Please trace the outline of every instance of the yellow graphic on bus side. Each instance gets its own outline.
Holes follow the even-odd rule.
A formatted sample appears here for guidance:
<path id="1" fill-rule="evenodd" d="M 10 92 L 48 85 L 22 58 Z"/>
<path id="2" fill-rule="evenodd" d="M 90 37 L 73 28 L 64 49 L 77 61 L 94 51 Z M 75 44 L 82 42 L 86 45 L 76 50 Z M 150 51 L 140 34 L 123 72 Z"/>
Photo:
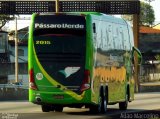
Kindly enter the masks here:
<path id="1" fill-rule="evenodd" d="M 98 67 L 100 68 L 96 68 L 94 73 L 94 77 L 100 77 L 101 80 L 99 81 L 102 83 L 112 81 L 114 80 L 122 82 L 125 81 L 126 75 L 126 69 L 123 67 L 119 68 L 111 67 L 111 69 L 109 68 L 104 68 L 106 67 L 102 68 Z"/>

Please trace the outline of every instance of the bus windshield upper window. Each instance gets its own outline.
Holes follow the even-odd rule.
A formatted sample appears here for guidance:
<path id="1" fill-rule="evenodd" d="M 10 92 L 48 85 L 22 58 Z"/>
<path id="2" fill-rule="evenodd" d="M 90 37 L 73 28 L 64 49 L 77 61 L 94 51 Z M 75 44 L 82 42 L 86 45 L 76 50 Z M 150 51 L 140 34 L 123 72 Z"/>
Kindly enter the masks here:
<path id="1" fill-rule="evenodd" d="M 34 36 L 40 36 L 50 34 L 67 34 L 65 35 L 70 34 L 78 36 L 84 36 L 85 34 L 85 30 L 80 30 L 72 29 L 74 30 L 70 29 L 48 29 L 44 28 L 46 29 L 35 29 L 33 33 Z"/>
<path id="2" fill-rule="evenodd" d="M 80 36 L 84 36 L 86 31 L 86 24 L 85 17 L 83 16 L 67 15 L 42 15 L 40 16 L 36 16 L 34 26 L 34 34 L 32 35 L 36 36 L 47 34 L 72 34 Z"/>

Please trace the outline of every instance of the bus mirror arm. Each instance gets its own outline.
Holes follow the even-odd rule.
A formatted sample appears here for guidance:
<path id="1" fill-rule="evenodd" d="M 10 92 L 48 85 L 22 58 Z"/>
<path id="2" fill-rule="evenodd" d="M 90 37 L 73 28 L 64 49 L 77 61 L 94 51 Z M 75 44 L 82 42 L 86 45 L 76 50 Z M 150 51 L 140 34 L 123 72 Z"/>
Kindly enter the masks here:
<path id="1" fill-rule="evenodd" d="M 133 47 L 132 52 L 132 57 L 134 57 L 134 53 L 136 53 L 138 56 L 138 65 L 141 65 L 142 63 L 142 55 L 139 49 L 135 47 Z"/>

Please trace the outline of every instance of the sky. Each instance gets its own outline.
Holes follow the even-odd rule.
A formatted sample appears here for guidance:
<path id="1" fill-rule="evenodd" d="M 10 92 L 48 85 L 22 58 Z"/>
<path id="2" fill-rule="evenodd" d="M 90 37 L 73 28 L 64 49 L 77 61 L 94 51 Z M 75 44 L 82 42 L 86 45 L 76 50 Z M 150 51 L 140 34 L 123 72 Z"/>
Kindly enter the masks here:
<path id="1" fill-rule="evenodd" d="M 156 17 L 155 22 L 159 22 L 160 24 L 160 11 L 159 13 L 160 9 L 160 0 L 155 0 L 153 1 L 149 4 L 153 7 L 155 14 L 155 19 Z"/>
<path id="2" fill-rule="evenodd" d="M 155 23 L 160 23 L 160 12 L 159 14 L 160 8 L 160 0 L 151 0 L 152 2 L 149 4 L 153 7 L 155 14 Z M 18 20 L 18 27 L 17 25 L 18 29 L 20 29 L 24 27 L 29 26 L 30 22 L 30 20 Z M 9 28 L 11 30 L 15 30 L 15 21 L 12 21 L 5 25 L 7 27 L 5 28 Z M 27 18 L 31 16 L 24 16 L 24 15 L 21 17 L 27 17 Z M 142 0 L 140 1 L 145 1 L 146 2 L 150 0 L 143 0 Z"/>
<path id="3" fill-rule="evenodd" d="M 17 28 L 18 30 L 22 28 L 26 27 L 30 25 L 30 20 L 17 20 Z M 15 20 L 13 20 L 11 21 L 5 25 L 6 28 L 11 30 L 15 30 L 16 25 L 15 24 Z M 22 15 L 19 17 L 23 19 L 27 18 L 27 19 L 31 17 L 31 15 Z"/>
<path id="4" fill-rule="evenodd" d="M 150 4 L 153 8 L 155 13 L 155 22 L 160 23 L 160 12 L 159 14 L 160 8 L 160 0 L 150 0 L 151 2 L 150 3 Z M 149 0 L 140 0 L 141 1 L 148 2 L 149 3 L 148 1 L 149 1 Z"/>

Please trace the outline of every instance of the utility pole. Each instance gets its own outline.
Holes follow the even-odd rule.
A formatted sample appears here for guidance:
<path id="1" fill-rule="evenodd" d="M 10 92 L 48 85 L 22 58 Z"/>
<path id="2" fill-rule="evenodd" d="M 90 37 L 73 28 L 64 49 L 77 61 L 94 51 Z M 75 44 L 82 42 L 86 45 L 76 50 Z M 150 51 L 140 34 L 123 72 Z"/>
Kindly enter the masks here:
<path id="1" fill-rule="evenodd" d="M 133 27 L 134 39 L 134 43 L 135 47 L 139 48 L 138 47 L 139 41 L 139 15 L 138 14 L 134 14 L 133 17 Z M 135 82 L 135 92 L 139 92 L 140 84 L 139 79 L 139 75 L 138 77 L 139 73 L 138 58 L 137 54 L 136 53 L 135 60 L 135 72 L 134 76 Z"/>
<path id="2" fill-rule="evenodd" d="M 56 0 L 56 10 L 55 10 L 57 14 L 59 11 L 59 0 Z"/>
<path id="3" fill-rule="evenodd" d="M 17 30 L 17 17 L 15 17 L 15 82 L 18 82 L 18 43 Z"/>

